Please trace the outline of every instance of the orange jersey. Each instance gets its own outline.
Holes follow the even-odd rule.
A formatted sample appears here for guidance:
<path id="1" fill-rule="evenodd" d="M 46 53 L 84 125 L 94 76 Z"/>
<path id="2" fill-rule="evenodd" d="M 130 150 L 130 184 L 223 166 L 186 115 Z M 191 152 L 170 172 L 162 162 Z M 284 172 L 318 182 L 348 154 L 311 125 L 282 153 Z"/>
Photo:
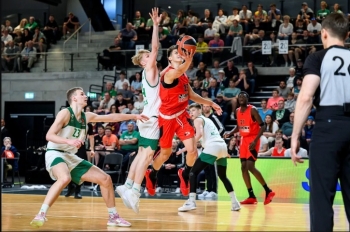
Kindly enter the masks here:
<path id="1" fill-rule="evenodd" d="M 260 126 L 259 126 L 258 122 L 254 121 L 252 117 L 251 112 L 252 108 L 256 108 L 254 106 L 250 105 L 249 104 L 244 112 L 241 112 L 241 107 L 238 108 L 236 112 L 237 116 L 237 125 L 239 128 L 239 132 L 242 137 L 244 137 L 257 136 L 260 130 Z"/>
<path id="2" fill-rule="evenodd" d="M 278 152 L 278 148 L 276 147 L 273 148 L 272 157 L 284 157 L 284 154 L 286 149 L 284 148 L 282 148 L 281 152 Z"/>

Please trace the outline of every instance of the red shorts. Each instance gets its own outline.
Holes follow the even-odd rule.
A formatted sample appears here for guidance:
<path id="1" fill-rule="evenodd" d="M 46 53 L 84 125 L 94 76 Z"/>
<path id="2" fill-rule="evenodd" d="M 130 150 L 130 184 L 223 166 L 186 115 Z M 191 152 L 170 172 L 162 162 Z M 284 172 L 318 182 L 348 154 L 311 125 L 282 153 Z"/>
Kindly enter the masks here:
<path id="1" fill-rule="evenodd" d="M 260 138 L 257 142 L 255 148 L 253 152 L 249 150 L 249 145 L 253 142 L 256 137 L 257 136 L 250 136 L 248 137 L 241 137 L 240 152 L 239 151 L 240 159 L 243 160 L 247 160 L 256 161 L 257 159 L 257 155 L 259 151 L 260 147 Z"/>
<path id="2" fill-rule="evenodd" d="M 162 148 L 171 148 L 172 146 L 172 141 L 174 137 L 175 133 L 177 136 L 182 141 L 183 141 L 187 139 L 192 138 L 195 136 L 195 131 L 193 125 L 193 123 L 188 113 L 185 111 L 180 115 L 176 118 L 170 119 L 165 119 L 161 117 L 163 116 L 159 116 L 159 123 L 160 133 L 159 146 Z"/>

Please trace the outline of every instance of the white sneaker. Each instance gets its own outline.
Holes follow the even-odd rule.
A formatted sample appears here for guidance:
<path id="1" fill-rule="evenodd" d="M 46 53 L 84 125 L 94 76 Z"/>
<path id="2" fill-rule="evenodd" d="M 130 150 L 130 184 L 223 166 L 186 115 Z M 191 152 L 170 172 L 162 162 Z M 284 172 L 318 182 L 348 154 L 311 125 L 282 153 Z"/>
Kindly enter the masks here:
<path id="1" fill-rule="evenodd" d="M 239 211 L 241 209 L 240 204 L 237 200 L 236 202 L 232 203 L 231 211 Z"/>
<path id="2" fill-rule="evenodd" d="M 162 193 L 162 188 L 161 187 L 157 187 L 155 192 L 158 193 Z"/>
<path id="3" fill-rule="evenodd" d="M 288 67 L 288 62 L 286 62 L 285 65 L 285 67 Z"/>
<path id="4" fill-rule="evenodd" d="M 128 202 L 128 203 L 131 207 L 135 213 L 139 213 L 139 207 L 140 195 L 142 194 L 138 193 L 138 194 L 133 191 L 130 189 L 128 189 L 124 194 L 125 197 Z"/>
<path id="5" fill-rule="evenodd" d="M 196 205 L 195 201 L 193 201 L 189 199 L 184 203 L 184 205 L 182 207 L 178 208 L 179 213 L 180 212 L 184 212 L 196 209 Z"/>
<path id="6" fill-rule="evenodd" d="M 176 188 L 175 192 L 173 193 L 178 193 L 176 194 L 181 193 L 180 188 Z"/>
<path id="7" fill-rule="evenodd" d="M 121 186 L 117 186 L 115 190 L 121 198 L 122 199 L 125 206 L 130 209 L 132 208 L 128 200 L 125 195 L 125 194 L 128 189 L 125 185 L 119 185 Z"/>
<path id="8" fill-rule="evenodd" d="M 198 198 L 205 198 L 208 193 L 209 195 L 209 192 L 205 190 L 203 193 L 198 195 Z"/>
<path id="9" fill-rule="evenodd" d="M 235 116 L 234 113 L 230 113 L 232 114 L 230 116 L 231 120 L 235 120 Z"/>
<path id="10" fill-rule="evenodd" d="M 217 194 L 215 192 L 211 192 L 209 193 L 204 197 L 207 198 L 217 198 Z"/>
<path id="11" fill-rule="evenodd" d="M 40 227 L 44 225 L 44 224 L 47 220 L 46 216 L 45 218 L 46 214 L 44 213 L 40 213 L 42 214 L 37 214 L 33 220 L 31 221 L 30 225 L 34 227 Z"/>
<path id="12" fill-rule="evenodd" d="M 130 227 L 131 225 L 131 223 L 130 223 L 119 216 L 119 214 L 115 213 L 117 214 L 113 214 L 109 215 L 109 219 L 107 223 L 107 226 L 115 226 L 126 227 Z"/>

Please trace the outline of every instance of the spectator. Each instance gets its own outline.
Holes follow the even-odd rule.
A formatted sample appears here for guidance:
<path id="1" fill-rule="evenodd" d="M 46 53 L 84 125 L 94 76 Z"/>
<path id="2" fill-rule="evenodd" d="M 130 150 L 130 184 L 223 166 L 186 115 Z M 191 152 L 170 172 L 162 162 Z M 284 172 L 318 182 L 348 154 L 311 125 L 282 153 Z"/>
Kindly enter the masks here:
<path id="1" fill-rule="evenodd" d="M 199 35 L 197 44 L 197 48 L 195 53 L 194 58 L 196 62 L 196 64 L 203 61 L 203 55 L 204 56 L 208 51 L 208 45 L 205 41 L 204 43 L 204 37 L 201 35 Z M 204 59 L 204 60 L 208 60 L 206 59 Z"/>
<path id="2" fill-rule="evenodd" d="M 51 15 L 49 16 L 49 20 L 46 24 L 44 28 L 44 34 L 46 35 L 47 39 L 47 43 L 57 44 L 56 43 L 59 37 L 58 32 L 59 34 L 58 28 L 59 30 L 59 27 L 53 15 Z"/>
<path id="3" fill-rule="evenodd" d="M 294 68 L 290 68 L 289 71 L 289 76 L 286 80 L 287 88 L 289 88 L 291 91 L 295 85 L 296 87 L 296 81 L 295 70 Z"/>
<path id="4" fill-rule="evenodd" d="M 216 35 L 218 31 L 214 28 L 212 26 L 212 21 L 209 21 L 208 24 L 207 28 L 204 33 L 204 41 L 208 43 L 209 42 L 214 39 L 215 33 Z"/>
<path id="5" fill-rule="evenodd" d="M 191 84 L 195 79 L 196 81 L 196 74 L 198 70 L 198 69 L 194 67 L 194 62 L 192 61 L 189 67 L 186 72 L 187 77 L 188 75 L 188 77 Z"/>
<path id="6" fill-rule="evenodd" d="M 319 24 L 315 18 L 311 18 L 311 23 L 309 23 L 307 27 L 307 31 L 309 32 L 309 36 L 311 40 L 311 43 L 320 43 L 320 39 L 321 31 L 322 27 L 320 23 Z"/>
<path id="7" fill-rule="evenodd" d="M 15 33 L 19 32 L 23 33 L 25 27 L 28 22 L 29 21 L 25 18 L 23 18 L 20 22 L 20 24 L 16 27 L 15 27 L 13 32 Z"/>
<path id="8" fill-rule="evenodd" d="M 4 164 L 4 166 L 0 168 L 4 171 L 4 181 L 8 180 L 7 179 L 7 172 L 11 170 L 14 171 L 12 172 L 18 171 L 18 159 L 5 159 Z M 10 137 L 6 137 L 3 139 L 3 143 L 4 145 L 1 149 L 1 154 L 2 156 L 5 151 L 10 151 L 13 155 L 13 157 L 18 158 L 18 155 L 17 150 L 12 144 L 11 138 Z"/>
<path id="9" fill-rule="evenodd" d="M 109 92 L 105 92 L 104 95 L 103 101 L 102 99 L 100 102 L 100 106 L 99 104 L 98 112 L 101 112 L 108 113 L 110 108 L 111 108 L 111 106 L 115 104 L 115 100 L 111 97 Z"/>
<path id="10" fill-rule="evenodd" d="M 252 17 L 252 12 L 249 10 L 248 9 L 246 5 L 242 5 L 242 10 L 239 12 L 240 22 L 244 27 L 246 32 L 249 31 L 249 25 L 251 21 Z"/>
<path id="11" fill-rule="evenodd" d="M 118 89 L 117 91 L 122 94 L 124 99 L 127 101 L 129 101 L 133 99 L 134 94 L 129 90 L 128 89 L 128 83 L 124 82 L 122 85 L 122 89 Z"/>
<path id="12" fill-rule="evenodd" d="M 40 31 L 39 27 L 37 27 L 33 36 L 33 41 L 32 39 L 35 48 L 41 53 L 47 52 L 46 51 L 47 48 L 46 43 L 46 38 L 44 34 Z M 39 56 L 42 57 L 42 54 Z"/>
<path id="13" fill-rule="evenodd" d="M 269 144 L 267 138 L 265 136 L 261 136 L 260 139 L 260 145 L 258 153 L 262 153 L 268 151 L 269 147 Z"/>
<path id="14" fill-rule="evenodd" d="M 161 18 L 162 17 L 160 24 L 162 27 L 166 27 L 169 28 L 170 22 L 171 20 L 167 12 L 165 11 L 163 11 L 162 14 Z M 151 21 L 153 22 L 152 19 Z"/>
<path id="15" fill-rule="evenodd" d="M 7 46 L 10 41 L 13 41 L 13 37 L 10 35 L 8 30 L 6 29 L 4 29 L 3 32 L 3 34 L 1 38 L 1 41 L 4 42 L 5 46 Z"/>
<path id="16" fill-rule="evenodd" d="M 117 82 L 116 80 L 115 87 L 116 92 L 118 89 L 122 89 L 123 87 L 123 83 L 127 83 L 129 87 L 130 85 L 130 84 L 126 77 L 126 73 L 125 71 L 121 71 L 119 75 L 119 79 L 120 78 Z"/>
<path id="17" fill-rule="evenodd" d="M 208 97 L 212 99 L 212 100 L 216 99 L 217 96 L 220 90 L 220 89 L 217 84 L 217 82 L 215 78 L 210 78 L 210 84 L 208 90 Z M 208 69 L 207 72 L 209 72 Z"/>
<path id="18" fill-rule="evenodd" d="M 314 126 L 314 118 L 313 116 L 309 116 L 307 119 L 306 125 L 304 127 L 302 131 L 302 135 L 303 139 L 305 139 L 308 144 L 310 144 L 312 138 L 312 134 Z"/>
<path id="19" fill-rule="evenodd" d="M 283 135 L 283 133 L 281 129 L 278 129 L 275 134 L 275 140 L 272 142 L 270 147 L 274 147 L 275 145 L 275 141 L 278 139 L 282 139 Z"/>
<path id="20" fill-rule="evenodd" d="M 7 128 L 5 126 L 5 120 L 3 119 L 1 119 L 1 125 L 0 123 L 1 127 L 1 141 L 3 141 L 6 136 L 7 138 L 9 134 Z"/>
<path id="21" fill-rule="evenodd" d="M 280 24 L 281 16 L 281 12 L 278 8 L 277 10 L 276 4 L 272 3 L 274 4 L 270 4 L 270 10 L 268 12 L 268 22 L 270 22 L 272 28 L 279 28 Z"/>
<path id="22" fill-rule="evenodd" d="M 279 87 L 277 88 L 279 92 L 279 95 L 285 99 L 287 99 L 288 95 L 291 91 L 291 89 L 287 87 L 286 82 L 284 81 L 280 81 Z"/>
<path id="23" fill-rule="evenodd" d="M 205 77 L 206 66 L 204 62 L 200 62 L 198 66 L 199 70 L 196 73 L 196 78 L 200 83 L 201 85 L 202 83 L 202 82 Z"/>
<path id="24" fill-rule="evenodd" d="M 243 29 L 241 25 L 240 25 L 236 19 L 234 21 L 233 19 L 233 24 L 230 26 L 229 31 L 226 37 L 226 46 L 231 46 L 233 41 L 235 37 L 242 37 L 243 35 Z"/>
<path id="25" fill-rule="evenodd" d="M 247 68 L 245 69 L 245 73 L 249 84 L 251 88 L 251 92 L 254 92 L 255 90 L 255 84 L 257 80 L 258 75 L 258 71 L 254 65 L 253 62 L 249 61 L 247 64 Z"/>
<path id="26" fill-rule="evenodd" d="M 261 102 L 261 107 L 262 108 L 258 109 L 258 112 L 262 120 L 265 121 L 266 114 L 267 115 L 272 115 L 273 111 L 271 109 L 267 108 L 267 103 L 266 99 L 262 99 Z"/>
<path id="27" fill-rule="evenodd" d="M 287 97 L 287 100 L 285 102 L 285 109 L 291 111 L 289 112 L 294 112 L 295 107 L 296 103 L 296 101 L 294 97 L 294 94 L 293 93 L 289 93 Z"/>
<path id="28" fill-rule="evenodd" d="M 224 25 L 226 23 L 227 17 L 224 13 L 223 9 L 219 9 L 218 12 L 218 16 L 215 17 L 213 24 L 213 28 L 215 28 L 217 32 L 219 32 L 223 34 L 225 33 L 225 30 L 221 30 L 219 29 L 223 27 L 220 25 Z"/>
<path id="29" fill-rule="evenodd" d="M 187 32 L 189 34 L 193 34 L 197 32 L 196 27 L 197 27 L 198 17 L 197 19 L 196 14 L 193 10 L 189 10 L 187 13 L 186 22 L 186 26 L 188 27 Z"/>
<path id="30" fill-rule="evenodd" d="M 276 66 L 276 61 L 279 61 L 277 60 L 279 53 L 279 45 L 276 39 L 276 35 L 273 31 L 270 35 L 271 47 L 271 54 L 269 56 L 270 63 L 269 66 Z M 264 67 L 264 64 L 263 65 Z"/>
<path id="31" fill-rule="evenodd" d="M 14 34 L 16 35 L 13 40 L 15 46 L 18 46 L 20 51 L 22 51 L 23 47 L 23 42 L 24 36 L 23 38 L 22 32 L 18 31 Z"/>
<path id="32" fill-rule="evenodd" d="M 4 30 L 8 30 L 8 33 L 13 33 L 13 29 L 11 25 L 11 23 L 8 19 L 7 21 L 6 19 L 5 24 Z"/>
<path id="33" fill-rule="evenodd" d="M 331 13 L 329 9 L 327 9 L 327 3 L 325 1 L 321 1 L 320 5 L 321 7 L 321 9 L 317 11 L 317 12 L 316 16 L 318 20 L 322 20 L 328 15 Z"/>
<path id="34" fill-rule="evenodd" d="M 302 36 L 303 44 L 312 44 L 314 43 L 313 39 L 309 36 L 309 33 L 306 29 L 303 33 L 303 38 Z M 316 47 L 312 45 L 313 46 L 301 47 L 302 51 L 308 54 L 312 54 L 312 53 L 316 52 Z"/>
<path id="35" fill-rule="evenodd" d="M 302 83 L 302 79 L 298 77 L 296 79 L 296 86 L 293 87 L 292 92 L 294 95 L 295 99 L 296 99 L 301 89 Z"/>
<path id="36" fill-rule="evenodd" d="M 293 26 L 290 22 L 290 16 L 286 15 L 284 15 L 283 18 L 283 24 L 280 25 L 278 35 L 278 39 L 283 40 L 289 40 L 290 37 L 293 32 L 294 27 Z"/>
<path id="37" fill-rule="evenodd" d="M 156 192 L 159 193 L 163 192 L 164 182 L 166 176 L 168 176 L 168 180 L 170 178 L 169 175 L 174 174 L 176 174 L 177 187 L 175 191 L 175 193 L 180 193 L 180 182 L 179 178 L 177 174 L 179 169 L 185 166 L 185 153 L 180 151 L 180 149 L 178 146 L 178 141 L 174 139 L 173 138 L 172 145 L 172 152 L 168 160 L 164 162 L 164 163 L 161 167 L 158 173 L 157 184 Z"/>
<path id="38" fill-rule="evenodd" d="M 25 25 L 24 29 L 28 29 L 30 33 L 32 33 L 33 34 L 36 27 L 37 29 L 38 25 L 37 22 L 36 22 L 34 17 L 32 15 L 29 19 L 29 22 Z"/>
<path id="39" fill-rule="evenodd" d="M 136 30 L 137 32 L 139 29 L 144 30 L 146 21 L 145 20 L 142 16 L 141 18 L 141 13 L 140 11 L 136 11 L 135 14 L 135 16 L 133 20 L 132 29 Z"/>
<path id="40" fill-rule="evenodd" d="M 280 101 L 284 101 L 284 99 L 283 98 L 279 96 L 279 91 L 278 89 L 274 89 L 272 92 L 272 97 L 268 99 L 267 106 L 268 109 L 277 110 L 278 108 L 278 102 Z"/>
<path id="41" fill-rule="evenodd" d="M 98 56 L 98 62 L 102 65 L 102 69 L 109 70 L 113 70 L 113 67 L 116 66 L 120 65 L 122 61 L 122 55 L 120 52 L 116 52 L 122 49 L 121 48 L 120 41 L 117 36 L 114 39 L 114 44 L 107 49 L 103 50 L 103 54 L 102 56 Z"/>
<path id="42" fill-rule="evenodd" d="M 107 152 L 105 152 L 105 155 L 107 155 L 111 152 L 113 152 L 118 149 L 120 148 L 119 140 L 115 134 L 112 134 L 112 131 L 110 127 L 106 127 L 105 130 L 105 134 L 102 139 L 104 147 Z M 106 164 L 103 168 L 105 169 L 103 170 L 109 170 L 112 168 L 108 165 L 110 164 Z"/>
<path id="43" fill-rule="evenodd" d="M 222 52 L 224 49 L 225 42 L 221 39 L 220 40 L 220 35 L 221 34 L 217 33 L 214 35 L 214 39 L 210 40 L 209 45 L 209 51 L 212 55 L 212 59 L 220 59 L 221 57 Z"/>
<path id="44" fill-rule="evenodd" d="M 258 4 L 257 9 L 254 14 L 254 20 L 257 19 L 261 22 L 266 22 L 267 20 L 267 12 L 264 10 L 262 5 L 260 4 Z"/>
<path id="45" fill-rule="evenodd" d="M 238 23 L 240 20 L 239 12 L 238 8 L 233 8 L 232 11 L 233 14 L 227 17 L 226 21 L 222 24 L 220 25 L 220 29 L 221 33 L 222 31 L 226 32 L 226 29 L 230 28 L 233 24 L 233 22 L 235 19 Z"/>
<path id="46" fill-rule="evenodd" d="M 246 91 L 251 86 L 249 86 L 245 72 L 245 71 L 243 68 L 239 73 L 239 77 L 238 77 L 234 80 L 235 82 L 235 87 L 239 88 L 241 90 Z"/>
<path id="47" fill-rule="evenodd" d="M 219 81 L 220 83 L 219 78 L 220 65 L 218 60 L 214 60 L 213 64 L 213 68 L 210 70 L 213 78 L 214 78 L 218 81 Z"/>
<path id="48" fill-rule="evenodd" d="M 229 83 L 229 87 L 224 89 L 223 94 L 223 99 L 226 103 L 231 104 L 232 108 L 232 113 L 234 116 L 234 113 L 237 107 L 238 98 L 238 94 L 242 91 L 240 89 L 235 87 L 235 82 L 232 80 L 230 80 Z"/>
<path id="49" fill-rule="evenodd" d="M 222 90 L 222 93 L 224 89 L 228 87 L 229 87 L 229 82 L 230 78 L 229 80 L 225 75 L 225 74 L 224 70 L 220 69 L 218 73 L 219 77 L 217 80 L 219 84 L 221 92 Z"/>
<path id="50" fill-rule="evenodd" d="M 290 114 L 290 111 L 286 109 L 285 108 L 285 103 L 282 99 L 278 101 L 278 106 L 277 110 L 276 110 L 272 113 L 272 117 L 273 119 L 277 124 L 280 128 L 285 122 L 288 122 Z"/>
<path id="51" fill-rule="evenodd" d="M 117 93 L 117 95 L 116 99 L 115 104 L 119 112 L 122 112 L 123 109 L 127 107 L 127 102 L 123 97 L 122 93 Z"/>
<path id="52" fill-rule="evenodd" d="M 19 47 L 14 45 L 14 41 L 10 41 L 8 42 L 8 46 L 5 50 L 5 54 L 1 59 L 2 63 L 1 64 L 4 69 L 5 72 L 8 72 L 10 68 L 12 68 L 12 72 L 16 72 L 17 71 L 18 61 L 18 57 L 20 53 Z"/>
<path id="53" fill-rule="evenodd" d="M 256 55 L 254 55 L 258 52 L 261 53 L 261 51 L 262 41 L 265 40 L 265 32 L 264 30 L 260 30 L 258 33 L 258 37 L 255 37 L 254 40 L 250 41 L 250 45 L 255 45 L 256 47 L 250 49 L 250 60 L 252 60 L 254 62 Z"/>
<path id="54" fill-rule="evenodd" d="M 308 158 L 308 154 L 307 150 L 301 147 L 300 146 L 300 140 L 298 140 L 297 143 L 297 148 L 296 150 L 297 156 L 304 158 Z M 291 153 L 290 150 L 292 149 L 288 148 L 284 153 L 284 156 L 287 157 L 291 157 Z"/>
<path id="55" fill-rule="evenodd" d="M 227 63 L 227 67 L 224 68 L 225 75 L 228 79 L 229 80 L 234 80 L 238 77 L 239 73 L 238 68 L 234 66 L 234 64 L 233 60 L 229 60 Z M 227 82 L 228 84 L 228 81 Z"/>
<path id="56" fill-rule="evenodd" d="M 134 114 L 139 114 L 139 110 L 135 109 L 134 104 L 133 102 L 128 102 L 127 104 L 127 108 L 123 109 L 124 110 L 120 113 L 127 114 L 127 113 Z"/>
<path id="57" fill-rule="evenodd" d="M 201 94 L 202 98 L 209 98 L 210 99 L 208 96 L 208 90 L 206 89 L 202 89 L 202 90 Z"/>
<path id="58" fill-rule="evenodd" d="M 343 13 L 340 9 L 340 7 L 338 3 L 335 3 L 333 7 L 333 12 L 331 13 L 335 13 L 334 12 L 343 14 Z"/>
<path id="59" fill-rule="evenodd" d="M 205 70 L 205 77 L 203 81 L 202 82 L 202 88 L 204 89 L 208 89 L 210 85 L 211 80 L 213 79 L 209 70 Z"/>
<path id="60" fill-rule="evenodd" d="M 27 46 L 22 50 L 21 55 L 23 57 L 19 58 L 18 59 L 18 63 L 21 68 L 22 69 L 26 72 L 30 72 L 30 70 L 34 64 L 37 60 L 36 56 L 37 54 L 37 52 L 32 41 L 28 41 L 27 44 Z"/>
<path id="61" fill-rule="evenodd" d="M 75 33 L 76 31 L 80 26 L 80 23 L 78 17 L 74 16 L 74 14 L 70 12 L 66 18 L 64 19 L 63 28 L 63 39 L 67 39 L 67 35 L 66 37 L 67 32 L 70 32 Z M 77 38 L 77 35 L 75 34 L 74 37 L 75 38 Z"/>
<path id="62" fill-rule="evenodd" d="M 23 33 L 22 46 L 23 48 L 23 45 L 26 46 L 26 44 L 28 41 L 32 41 L 33 37 L 30 33 L 28 29 L 24 29 Z"/>
<path id="63" fill-rule="evenodd" d="M 127 23 L 125 28 L 120 31 L 118 37 L 118 38 L 121 42 L 121 48 L 126 50 L 133 49 L 135 45 L 135 41 L 137 41 L 137 34 L 135 30 L 133 28 L 132 30 L 132 25 L 131 23 Z"/>
<path id="64" fill-rule="evenodd" d="M 221 136 L 222 136 L 225 131 L 225 129 L 222 122 L 223 122 L 222 119 L 220 123 L 219 118 L 220 116 L 216 115 L 214 111 L 213 113 L 212 107 L 208 105 L 203 105 L 203 109 L 202 112 L 203 116 L 210 119 L 214 124 Z M 226 116 L 223 116 L 221 115 L 221 118 L 226 118 Z M 224 115 L 227 112 L 223 112 Z"/>
<path id="65" fill-rule="evenodd" d="M 297 17 L 297 20 L 302 19 L 305 24 L 308 25 L 310 21 L 310 19 L 314 17 L 314 12 L 309 8 L 307 3 L 305 2 L 303 2 L 302 5 L 302 7 Z"/>
<path id="66" fill-rule="evenodd" d="M 193 83 L 193 88 L 192 88 L 194 92 L 201 96 L 202 94 L 202 87 L 201 89 L 200 84 L 198 80 L 194 80 Z"/>
<path id="67" fill-rule="evenodd" d="M 238 157 L 239 155 L 239 148 L 236 143 L 236 137 L 232 137 L 229 142 L 228 145 L 228 154 L 231 158 L 234 157 Z"/>
<path id="68" fill-rule="evenodd" d="M 174 37 L 173 39 L 172 36 L 171 36 L 168 28 L 166 27 L 159 26 L 159 41 L 162 47 L 166 48 L 169 47 L 169 40 L 172 40 L 173 43 L 176 42 Z M 150 20 L 153 22 L 151 19 Z"/>
<path id="69" fill-rule="evenodd" d="M 101 94 L 98 101 L 96 101 L 92 102 L 92 106 L 95 108 L 98 108 L 100 106 L 100 102 L 104 100 L 105 93 L 108 92 L 110 97 L 114 99 L 116 98 L 116 92 L 113 88 L 113 83 L 111 82 L 106 82 L 105 87 L 105 89 Z"/>
<path id="70" fill-rule="evenodd" d="M 120 148 L 119 152 L 124 155 L 122 167 L 123 172 L 124 174 L 126 170 L 128 165 L 130 154 L 133 152 L 137 152 L 138 148 L 138 141 L 140 137 L 139 132 L 135 131 L 134 127 L 134 123 L 130 122 L 127 125 L 127 131 L 123 132 L 119 140 Z"/>
<path id="71" fill-rule="evenodd" d="M 223 96 L 222 94 L 218 94 L 216 98 L 213 102 L 214 102 L 220 106 L 223 111 L 223 114 L 220 116 L 217 117 L 222 121 L 220 122 L 224 125 L 225 125 L 226 119 L 228 115 L 227 105 L 225 101 L 223 100 Z M 208 98 L 207 96 L 203 96 L 203 98 Z M 203 90 L 202 94 L 204 92 Z"/>
<path id="72" fill-rule="evenodd" d="M 135 80 L 133 82 L 132 80 L 131 87 L 131 91 L 134 92 L 136 90 L 140 90 L 142 89 L 142 85 L 141 74 L 140 72 L 136 72 L 135 76 Z"/>
<path id="73" fill-rule="evenodd" d="M 172 30 L 172 34 L 174 35 L 178 33 L 179 35 L 181 34 L 180 31 L 185 25 L 186 21 L 185 19 L 185 15 L 183 10 L 178 10 L 177 13 L 177 15 L 174 20 L 174 24 Z"/>
<path id="74" fill-rule="evenodd" d="M 297 62 L 297 66 L 295 68 L 295 75 L 299 77 L 303 77 L 304 76 L 303 71 L 303 63 L 301 59 L 298 59 Z"/>
<path id="75" fill-rule="evenodd" d="M 142 93 L 140 93 L 139 92 L 137 101 L 134 102 L 134 107 L 138 112 L 138 114 L 141 114 L 143 110 L 145 102 L 144 104 L 144 98 Z"/>
<path id="76" fill-rule="evenodd" d="M 289 67 L 294 67 L 295 65 L 293 61 L 294 58 L 294 56 L 296 61 L 300 59 L 299 58 L 302 54 L 302 47 L 300 46 L 292 46 L 295 45 L 301 44 L 304 42 L 300 39 L 298 39 L 297 35 L 294 31 L 292 34 L 292 36 L 290 41 L 290 45 L 291 45 L 289 48 L 288 55 L 291 62 L 291 66 Z"/>
<path id="77" fill-rule="evenodd" d="M 270 148 L 267 152 L 257 154 L 259 155 L 257 156 L 266 156 L 279 157 L 283 157 L 285 156 L 285 152 L 286 150 L 283 146 L 283 140 L 281 139 L 276 139 L 275 143 L 275 147 Z"/>
<path id="78" fill-rule="evenodd" d="M 197 31 L 199 27 L 200 29 L 200 30 L 204 31 L 208 28 L 209 22 L 213 22 L 214 20 L 214 18 L 213 18 L 209 9 L 205 9 L 204 12 L 204 17 L 200 19 L 200 20 L 197 25 L 198 25 L 197 29 Z"/>
<path id="79" fill-rule="evenodd" d="M 294 28 L 294 32 L 296 33 L 298 39 L 301 39 L 303 37 L 303 33 L 306 29 L 307 31 L 307 25 L 305 25 L 302 19 L 298 19 L 300 20 L 297 20 L 296 25 Z"/>
<path id="80" fill-rule="evenodd" d="M 290 148 L 290 142 L 291 136 L 293 129 L 294 117 L 294 113 L 291 113 L 289 117 L 289 122 L 285 122 L 282 126 L 281 129 L 283 134 L 282 139 L 283 137 L 284 143 L 286 148 Z"/>
<path id="81" fill-rule="evenodd" d="M 95 154 L 94 159 L 96 167 L 97 166 L 99 166 L 100 155 L 105 155 L 104 154 L 106 153 L 102 152 L 101 153 L 99 152 L 105 149 L 103 142 L 103 138 L 105 134 L 105 130 L 103 126 L 104 125 L 97 125 L 97 133 L 98 134 L 94 135 L 94 144 Z"/>
<path id="82" fill-rule="evenodd" d="M 278 129 L 279 129 L 278 124 L 274 121 L 273 120 L 272 115 L 266 115 L 265 120 L 265 122 L 264 120 L 266 126 L 265 128 L 265 132 L 263 132 L 263 136 L 267 138 L 270 148 L 272 143 L 275 139 L 275 134 Z"/>

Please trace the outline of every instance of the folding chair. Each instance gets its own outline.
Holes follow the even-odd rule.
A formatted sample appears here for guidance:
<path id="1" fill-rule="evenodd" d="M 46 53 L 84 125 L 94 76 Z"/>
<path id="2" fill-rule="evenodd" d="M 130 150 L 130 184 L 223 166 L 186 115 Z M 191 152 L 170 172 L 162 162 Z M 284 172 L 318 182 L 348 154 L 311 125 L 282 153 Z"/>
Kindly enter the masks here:
<path id="1" fill-rule="evenodd" d="M 118 179 L 116 184 L 118 184 L 120 179 L 120 177 L 122 173 L 122 169 L 123 155 L 119 153 L 111 153 L 107 155 L 106 154 L 103 166 L 104 168 L 106 164 L 110 164 L 108 165 L 112 166 L 116 165 L 115 166 L 113 170 L 105 170 L 104 172 L 110 175 L 117 174 L 118 174 Z"/>

